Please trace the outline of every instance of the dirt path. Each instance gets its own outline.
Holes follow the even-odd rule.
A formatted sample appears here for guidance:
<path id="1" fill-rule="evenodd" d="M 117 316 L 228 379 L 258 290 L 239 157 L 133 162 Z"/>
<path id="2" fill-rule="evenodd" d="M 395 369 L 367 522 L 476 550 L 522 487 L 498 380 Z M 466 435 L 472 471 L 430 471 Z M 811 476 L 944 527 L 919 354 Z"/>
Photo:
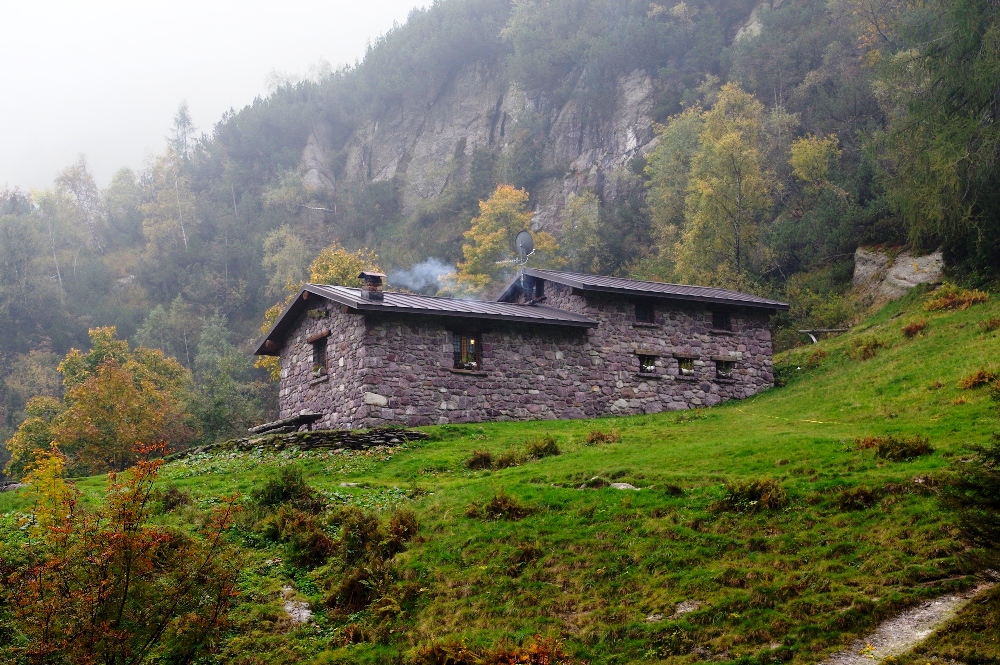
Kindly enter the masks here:
<path id="1" fill-rule="evenodd" d="M 896 656 L 904 654 L 929 636 L 959 610 L 975 595 L 993 586 L 993 583 L 984 583 L 966 592 L 942 596 L 907 611 L 892 619 L 883 622 L 877 631 L 856 642 L 847 650 L 836 654 L 830 658 L 821 662 L 820 665 L 871 665 L 891 656 Z"/>

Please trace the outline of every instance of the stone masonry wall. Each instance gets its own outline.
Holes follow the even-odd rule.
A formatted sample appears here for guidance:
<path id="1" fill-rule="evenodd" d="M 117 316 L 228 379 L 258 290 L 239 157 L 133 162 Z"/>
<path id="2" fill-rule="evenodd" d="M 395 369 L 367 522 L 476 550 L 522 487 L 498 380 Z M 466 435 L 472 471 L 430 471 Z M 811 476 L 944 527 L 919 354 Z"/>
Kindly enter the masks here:
<path id="1" fill-rule="evenodd" d="M 469 321 L 448 323 L 441 317 L 346 313 L 330 304 L 324 318 L 304 314 L 282 350 L 281 417 L 307 410 L 326 414 L 317 427 L 363 428 L 389 424 L 413 426 L 442 423 L 569 418 L 650 413 L 717 404 L 726 399 L 747 397 L 773 385 L 770 336 L 766 313 L 731 312 L 732 331 L 713 331 L 711 310 L 701 303 L 686 307 L 655 305 L 655 324 L 635 324 L 634 303 L 616 295 L 574 295 L 568 287 L 546 283 L 547 305 L 585 314 L 601 323 L 596 329 L 570 329 L 536 325 L 485 322 L 481 328 L 483 371 L 469 372 L 452 370 L 452 332 L 476 330 Z M 329 330 L 329 376 L 313 378 L 311 336 Z M 732 380 L 716 377 L 715 358 L 730 358 L 736 362 Z M 655 373 L 640 374 L 639 354 L 656 356 Z M 682 377 L 675 354 L 693 358 L 694 375 Z"/>

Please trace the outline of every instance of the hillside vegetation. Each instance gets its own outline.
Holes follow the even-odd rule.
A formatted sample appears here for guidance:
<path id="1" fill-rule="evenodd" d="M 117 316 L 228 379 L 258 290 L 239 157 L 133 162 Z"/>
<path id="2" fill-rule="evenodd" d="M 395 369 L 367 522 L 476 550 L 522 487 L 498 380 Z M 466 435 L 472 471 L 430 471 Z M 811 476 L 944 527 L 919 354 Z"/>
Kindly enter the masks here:
<path id="1" fill-rule="evenodd" d="M 228 536 L 240 553 L 239 596 L 225 637 L 208 663 L 470 663 L 491 662 L 684 663 L 705 660 L 736 663 L 813 663 L 870 630 L 880 621 L 933 596 L 974 585 L 958 561 L 964 549 L 950 515 L 939 508 L 936 493 L 949 467 L 965 456 L 969 445 L 987 443 L 999 428 L 985 375 L 1000 369 L 1000 300 L 961 309 L 926 311 L 927 294 L 915 292 L 844 335 L 782 354 L 776 360 L 782 386 L 747 400 L 702 410 L 599 420 L 451 425 L 427 428 L 430 440 L 365 451 L 253 451 L 195 455 L 169 464 L 161 471 L 161 521 L 185 530 L 203 521 L 203 512 L 237 490 L 245 509 Z M 995 603 L 992 613 L 977 605 L 920 656 L 945 655 L 983 664 L 1000 659 Z M 18 511 L 30 509 L 30 493 L 0 494 L 5 538 L 14 543 Z M 287 601 L 307 601 L 315 613 L 310 624 L 295 626 L 282 608 Z M 105 481 L 95 476 L 76 483 L 92 501 Z M 640 490 L 616 489 L 611 483 L 628 483 Z"/>
<path id="2" fill-rule="evenodd" d="M 89 329 L 113 325 L 133 345 L 159 349 L 187 367 L 201 403 L 212 403 L 193 428 L 200 442 L 232 436 L 225 424 L 260 422 L 274 409 L 275 393 L 238 353 L 256 335 L 263 313 L 309 276 L 309 264 L 334 242 L 377 259 L 390 275 L 436 256 L 445 271 L 465 255 L 471 222 L 500 184 L 521 189 L 533 221 L 556 239 L 535 257 L 579 271 L 728 286 L 789 299 L 793 327 L 830 327 L 851 317 L 840 296 L 850 278 L 850 255 L 860 243 L 910 244 L 923 249 L 943 248 L 949 268 L 977 284 L 994 279 L 998 266 L 998 16 L 992 0 L 925 3 L 906 0 L 789 0 L 765 4 L 746 0 L 690 0 L 673 4 L 635 0 L 440 0 L 373 42 L 361 62 L 310 80 L 293 81 L 199 129 L 182 103 L 163 151 L 139 171 L 125 168 L 101 188 L 82 158 L 55 176 L 52 188 L 28 193 L 12 188 L 0 193 L 0 438 L 5 439 L 24 421 L 30 396 L 62 396 L 56 364 L 72 348 L 85 346 Z"/>

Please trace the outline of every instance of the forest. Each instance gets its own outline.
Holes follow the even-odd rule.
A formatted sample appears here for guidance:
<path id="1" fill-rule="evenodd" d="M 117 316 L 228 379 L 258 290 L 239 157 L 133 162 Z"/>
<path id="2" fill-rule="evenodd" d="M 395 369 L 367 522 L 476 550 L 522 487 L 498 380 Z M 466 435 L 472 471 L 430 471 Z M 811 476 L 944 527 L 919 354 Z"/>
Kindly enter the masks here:
<path id="1" fill-rule="evenodd" d="M 248 353 L 268 312 L 304 280 L 343 280 L 359 261 L 399 273 L 435 256 L 446 267 L 418 287 L 428 293 L 487 295 L 505 276 L 491 267 L 507 249 L 490 243 L 498 227 L 529 226 L 540 188 L 566 170 L 546 157 L 557 131 L 552 112 L 574 98 L 594 125 L 615 111 L 620 80 L 638 70 L 651 80 L 656 142 L 608 176 L 615 186 L 572 191 L 556 225 L 544 230 L 539 261 L 577 271 L 725 286 L 786 299 L 794 305 L 782 328 L 835 326 L 857 315 L 848 297 L 853 252 L 860 243 L 943 251 L 952 276 L 975 287 L 995 280 L 1000 263 L 1000 96 L 1000 14 L 995 1 L 788 0 L 757 4 L 749 0 L 694 0 L 674 4 L 632 0 L 439 0 L 371 43 L 364 59 L 316 81 L 290 82 L 200 132 L 181 103 L 162 152 L 138 170 L 122 168 L 105 188 L 97 186 L 84 157 L 64 169 L 44 191 L 0 191 L 0 440 L 8 440 L 28 418 L 53 426 L 87 377 L 71 371 L 88 353 L 113 358 L 132 378 L 148 376 L 171 406 L 160 426 L 182 445 L 230 438 L 275 413 L 276 388 Z M 347 174 L 348 142 L 363 127 L 475 68 L 519 89 L 533 105 L 495 145 L 472 150 L 461 177 L 419 206 L 403 206 L 403 172 L 389 178 Z M 336 187 L 315 187 L 303 178 L 302 153 L 316 126 L 323 125 Z M 778 345 L 793 346 L 796 338 L 778 333 Z"/>

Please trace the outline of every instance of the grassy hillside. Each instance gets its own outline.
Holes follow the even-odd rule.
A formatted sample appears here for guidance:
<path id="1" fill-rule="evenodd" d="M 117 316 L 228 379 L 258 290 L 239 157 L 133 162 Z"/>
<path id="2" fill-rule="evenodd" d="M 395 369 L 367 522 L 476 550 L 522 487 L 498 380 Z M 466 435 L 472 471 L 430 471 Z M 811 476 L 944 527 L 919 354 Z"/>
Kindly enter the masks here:
<path id="1" fill-rule="evenodd" d="M 776 360 L 785 385 L 752 399 L 698 411 L 585 421 L 510 423 L 426 428 L 432 439 L 400 448 L 362 452 L 258 452 L 189 458 L 165 467 L 164 482 L 192 495 L 192 503 L 161 518 L 183 526 L 223 495 L 238 491 L 246 495 L 247 515 L 232 535 L 244 553 L 243 594 L 219 661 L 246 663 L 471 662 L 504 652 L 546 648 L 546 636 L 564 640 L 563 651 L 587 663 L 815 662 L 901 610 L 934 596 L 973 584 L 958 568 L 956 531 L 935 503 L 935 484 L 968 444 L 987 442 L 1000 427 L 986 387 L 962 389 L 961 380 L 981 369 L 1000 370 L 1000 332 L 983 323 L 1000 317 L 998 299 L 961 311 L 925 312 L 923 294 L 913 293 L 846 335 L 786 353 Z M 252 492 L 283 467 L 295 466 L 335 505 L 352 504 L 368 510 L 412 509 L 419 523 L 419 533 L 393 561 L 376 598 L 364 608 L 337 601 L 349 572 L 316 562 L 296 567 L 294 544 L 276 542 L 266 514 L 253 506 Z M 980 662 L 1000 662 L 996 623 L 986 612 L 980 634 L 938 640 L 923 656 L 976 654 Z M 926 438 L 935 451 L 902 462 L 876 456 L 877 447 L 860 449 L 855 441 L 868 437 Z M 290 596 L 312 603 L 315 624 L 291 627 L 281 605 Z M 500 470 L 469 470 L 465 464 L 477 450 L 521 462 Z M 24 509 L 27 495 L 0 494 L 0 513 Z M 346 522 L 326 512 L 314 518 L 335 539 Z M 98 495 L 104 481 L 96 477 L 78 483 L 89 495 Z M 761 497 L 745 492 L 757 480 L 772 490 Z M 910 339 L 902 328 L 920 320 L 927 325 Z M 550 436 L 560 454 L 531 458 L 527 450 L 551 452 Z M 641 490 L 613 489 L 607 483 L 629 483 Z M 864 349 L 874 349 L 874 357 L 857 361 Z"/>

